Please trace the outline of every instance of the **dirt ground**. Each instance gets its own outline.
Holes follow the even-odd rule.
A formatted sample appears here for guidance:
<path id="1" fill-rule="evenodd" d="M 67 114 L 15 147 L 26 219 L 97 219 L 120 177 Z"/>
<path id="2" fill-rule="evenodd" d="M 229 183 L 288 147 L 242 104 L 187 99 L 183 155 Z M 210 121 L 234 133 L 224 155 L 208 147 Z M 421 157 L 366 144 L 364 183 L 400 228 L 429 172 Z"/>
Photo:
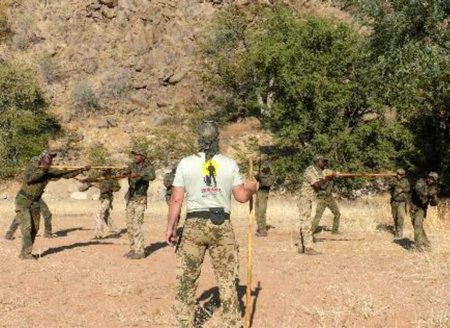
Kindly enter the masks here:
<path id="1" fill-rule="evenodd" d="M 269 204 L 268 223 L 273 226 L 268 237 L 255 239 L 254 252 L 253 300 L 254 310 L 252 327 L 264 328 L 329 327 L 450 327 L 450 231 L 445 222 L 438 218 L 435 211 L 431 211 L 427 223 L 427 231 L 433 245 L 433 251 L 424 255 L 407 251 L 412 239 L 411 223 L 406 221 L 406 238 L 396 243 L 389 231 L 390 218 L 387 198 L 366 199 L 355 202 L 341 202 L 343 234 L 335 236 L 326 231 L 319 234 L 318 249 L 323 253 L 318 256 L 297 255 L 296 248 L 298 223 L 295 202 L 284 198 L 273 198 Z M 20 231 L 13 241 L 0 240 L 0 327 L 173 327 L 174 320 L 171 309 L 174 296 L 175 258 L 173 250 L 163 243 L 167 206 L 162 202 L 150 204 L 146 214 L 145 225 L 148 258 L 138 261 L 127 260 L 122 255 L 128 251 L 123 201 L 118 199 L 113 216 L 122 233 L 100 241 L 93 240 L 93 217 L 99 204 L 95 201 L 66 200 L 47 201 L 54 214 L 54 230 L 60 237 L 53 239 L 38 237 L 33 251 L 41 257 L 34 262 L 18 260 L 20 244 Z M 220 327 L 220 310 L 217 306 L 217 290 L 209 258 L 204 265 L 197 294 L 200 304 L 199 317 L 204 327 Z M 234 205 L 233 223 L 240 247 L 241 263 L 241 298 L 245 301 L 245 289 L 247 242 L 247 206 Z M 13 203 L 10 199 L 0 201 L 0 231 L 5 232 L 13 215 Z M 331 225 L 331 214 L 327 211 L 322 223 L 327 226 Z"/>

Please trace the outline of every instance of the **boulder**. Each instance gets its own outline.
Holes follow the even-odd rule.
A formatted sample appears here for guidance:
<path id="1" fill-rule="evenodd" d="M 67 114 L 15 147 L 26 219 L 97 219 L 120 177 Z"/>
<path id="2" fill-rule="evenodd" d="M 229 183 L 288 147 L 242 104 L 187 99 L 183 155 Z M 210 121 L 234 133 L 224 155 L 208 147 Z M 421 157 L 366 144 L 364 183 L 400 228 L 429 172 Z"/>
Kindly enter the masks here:
<path id="1" fill-rule="evenodd" d="M 86 192 L 74 192 L 70 194 L 70 198 L 77 200 L 86 200 L 88 199 L 87 194 Z"/>

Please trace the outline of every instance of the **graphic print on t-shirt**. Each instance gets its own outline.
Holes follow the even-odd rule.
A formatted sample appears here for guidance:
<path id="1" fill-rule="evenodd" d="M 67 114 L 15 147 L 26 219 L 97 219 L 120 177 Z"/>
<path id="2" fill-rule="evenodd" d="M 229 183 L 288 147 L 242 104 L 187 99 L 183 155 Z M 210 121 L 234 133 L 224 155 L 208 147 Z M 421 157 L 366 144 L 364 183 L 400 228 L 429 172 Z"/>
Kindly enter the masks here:
<path id="1" fill-rule="evenodd" d="M 218 173 L 219 167 L 217 162 L 212 159 L 210 159 L 204 163 L 202 169 L 203 169 L 204 177 L 204 181 L 207 187 L 217 187 L 217 182 L 216 178 Z"/>

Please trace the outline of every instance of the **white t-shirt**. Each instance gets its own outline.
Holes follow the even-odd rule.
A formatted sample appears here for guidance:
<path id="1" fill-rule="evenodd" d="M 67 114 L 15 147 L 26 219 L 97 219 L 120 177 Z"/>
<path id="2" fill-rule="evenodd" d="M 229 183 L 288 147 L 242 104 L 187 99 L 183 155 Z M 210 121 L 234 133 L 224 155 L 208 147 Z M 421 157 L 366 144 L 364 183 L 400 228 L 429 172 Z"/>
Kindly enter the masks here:
<path id="1" fill-rule="evenodd" d="M 178 187 L 183 187 L 186 193 L 187 207 L 187 212 L 207 211 L 211 208 L 219 207 L 223 207 L 228 214 L 231 210 L 231 200 L 232 188 L 243 183 L 237 164 L 234 160 L 220 154 L 216 155 L 209 161 L 205 163 L 205 154 L 202 152 L 183 158 L 178 165 L 177 168 L 173 186 Z"/>

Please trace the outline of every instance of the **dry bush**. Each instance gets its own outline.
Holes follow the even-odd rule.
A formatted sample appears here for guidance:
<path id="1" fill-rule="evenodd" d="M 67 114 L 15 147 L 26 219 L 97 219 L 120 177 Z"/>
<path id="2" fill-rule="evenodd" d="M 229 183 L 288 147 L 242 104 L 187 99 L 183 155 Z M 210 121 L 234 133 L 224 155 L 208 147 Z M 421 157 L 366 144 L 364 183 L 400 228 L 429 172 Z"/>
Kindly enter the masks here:
<path id="1" fill-rule="evenodd" d="M 99 107 L 99 100 L 97 95 L 90 83 L 86 80 L 79 80 L 75 85 L 72 91 L 71 96 L 71 102 L 75 109 L 84 111 L 85 114 L 93 111 Z"/>
<path id="2" fill-rule="evenodd" d="M 59 64 L 55 58 L 47 54 L 45 54 L 40 57 L 39 57 L 37 61 L 38 65 L 43 77 L 47 84 L 50 84 L 62 78 L 63 74 L 62 74 L 60 65 Z"/>

